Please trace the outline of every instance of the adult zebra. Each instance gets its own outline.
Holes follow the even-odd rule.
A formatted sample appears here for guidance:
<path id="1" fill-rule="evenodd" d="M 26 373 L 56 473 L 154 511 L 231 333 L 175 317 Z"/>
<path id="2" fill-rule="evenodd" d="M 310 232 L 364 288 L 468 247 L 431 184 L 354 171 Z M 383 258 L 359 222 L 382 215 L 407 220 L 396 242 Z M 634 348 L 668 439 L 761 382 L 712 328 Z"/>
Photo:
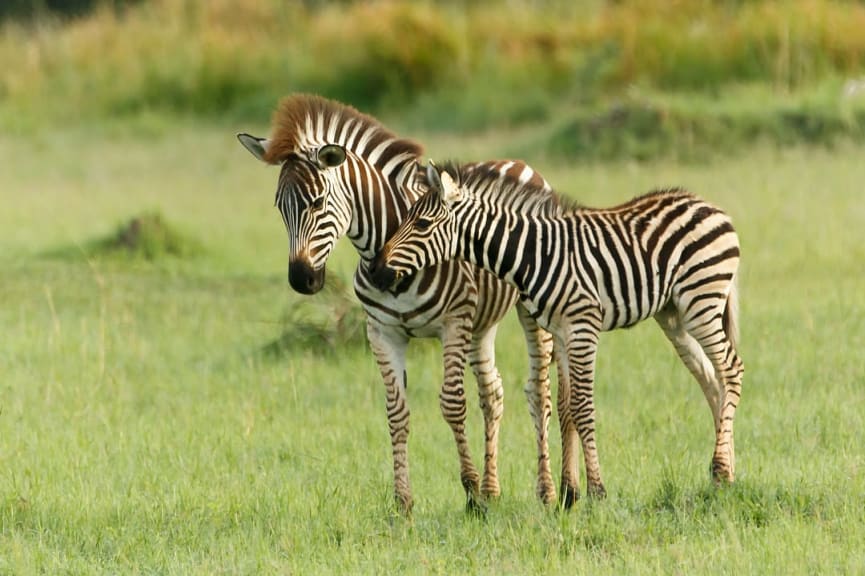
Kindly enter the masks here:
<path id="1" fill-rule="evenodd" d="M 683 190 L 653 192 L 604 211 L 564 205 L 553 197 L 546 214 L 519 209 L 519 199 L 534 192 L 533 185 L 498 181 L 493 174 L 448 166 L 442 171 L 429 166 L 430 191 L 413 206 L 406 218 L 372 264 L 375 284 L 385 288 L 423 267 L 460 257 L 482 267 L 515 284 L 532 315 L 555 336 L 559 352 L 557 359 L 569 376 L 571 416 L 582 441 L 589 495 L 605 495 L 596 448 L 593 391 L 596 354 L 599 332 L 632 325 L 653 316 L 703 390 L 712 411 L 716 432 L 712 469 L 715 482 L 734 481 L 733 419 L 740 396 L 744 366 L 735 349 L 737 333 L 737 292 L 735 280 L 740 254 L 738 239 L 728 215 Z"/>
<path id="2" fill-rule="evenodd" d="M 262 162 L 282 165 L 275 199 L 289 234 L 289 282 L 296 291 L 311 295 L 323 287 L 326 262 L 337 240 L 346 234 L 361 257 L 354 278 L 354 289 L 367 314 L 367 334 L 386 388 L 386 406 L 392 444 L 395 494 L 399 507 L 408 513 L 412 506 L 407 449 L 409 414 L 406 395 L 405 351 L 410 338 L 437 336 L 443 343 L 444 378 L 440 396 L 440 408 L 454 435 L 459 454 L 461 479 L 471 508 L 480 504 L 480 496 L 498 496 L 497 445 L 503 394 L 501 379 L 494 363 L 494 339 L 498 322 L 517 299 L 516 290 L 491 275 L 465 263 L 453 262 L 423 272 L 381 291 L 372 285 L 367 266 L 428 184 L 419 163 L 423 148 L 411 141 L 398 138 L 374 119 L 340 103 L 309 95 L 296 95 L 282 100 L 273 118 L 272 135 L 267 139 L 239 133 L 239 141 Z M 553 338 L 538 328 L 534 319 L 518 306 L 518 313 L 529 349 L 530 375 L 525 387 L 537 436 L 538 456 L 537 494 L 546 504 L 557 500 L 550 470 L 547 430 L 551 412 L 549 373 Z M 464 429 L 465 407 L 463 375 L 467 356 L 477 380 L 485 424 L 485 458 L 482 484 L 471 458 Z M 532 183 L 541 197 L 552 192 L 542 177 L 522 162 L 492 162 L 463 167 L 468 172 L 478 168 L 500 180 Z M 563 499 L 568 506 L 576 495 L 576 433 L 568 418 L 559 418 L 567 449 L 564 456 Z M 563 414 L 568 401 L 559 388 L 559 413 Z"/>

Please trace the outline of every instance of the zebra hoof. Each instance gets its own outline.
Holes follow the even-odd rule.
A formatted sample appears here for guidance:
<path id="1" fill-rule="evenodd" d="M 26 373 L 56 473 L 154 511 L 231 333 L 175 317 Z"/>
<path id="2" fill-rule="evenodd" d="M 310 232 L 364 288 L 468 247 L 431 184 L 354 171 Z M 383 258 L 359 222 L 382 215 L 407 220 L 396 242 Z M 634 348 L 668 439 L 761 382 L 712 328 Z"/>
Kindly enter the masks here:
<path id="1" fill-rule="evenodd" d="M 734 483 L 734 474 L 726 464 L 713 460 L 711 468 L 712 480 L 716 487 L 720 487 Z"/>
<path id="2" fill-rule="evenodd" d="M 557 501 L 557 496 L 555 488 L 550 484 L 539 484 L 536 490 L 537 496 L 544 506 L 549 506 L 555 504 Z"/>
<path id="3" fill-rule="evenodd" d="M 589 485 L 587 491 L 587 495 L 591 498 L 597 500 L 602 500 L 606 498 L 607 494 L 606 490 L 603 484 L 599 484 L 595 485 Z"/>
<path id="4" fill-rule="evenodd" d="M 562 487 L 562 492 L 561 505 L 564 510 L 570 510 L 573 506 L 580 498 L 580 494 L 577 487 L 567 485 Z"/>
<path id="5" fill-rule="evenodd" d="M 488 505 L 476 496 L 470 494 L 467 499 L 465 510 L 466 514 L 475 517 L 485 519 L 488 511 Z"/>
<path id="6" fill-rule="evenodd" d="M 409 494 L 399 494 L 398 492 L 395 496 L 395 503 L 398 513 L 407 518 L 411 517 L 413 505 L 413 497 Z"/>

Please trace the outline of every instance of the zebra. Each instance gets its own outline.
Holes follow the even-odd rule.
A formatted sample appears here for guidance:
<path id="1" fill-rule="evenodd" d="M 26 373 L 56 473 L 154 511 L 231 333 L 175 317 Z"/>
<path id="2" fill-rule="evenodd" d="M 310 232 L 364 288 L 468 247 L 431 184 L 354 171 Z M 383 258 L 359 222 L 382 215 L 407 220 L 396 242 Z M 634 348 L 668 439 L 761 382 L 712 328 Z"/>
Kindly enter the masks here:
<path id="1" fill-rule="evenodd" d="M 533 193 L 534 184 L 501 181 L 484 169 L 468 172 L 450 164 L 440 170 L 429 165 L 430 190 L 415 205 L 373 262 L 373 281 L 382 289 L 423 268 L 456 258 L 467 260 L 516 285 L 530 314 L 555 337 L 561 372 L 569 377 L 570 414 L 582 443 L 588 495 L 605 497 L 596 443 L 593 391 L 596 353 L 600 332 L 633 325 L 653 316 L 703 390 L 711 409 L 716 435 L 711 471 L 716 485 L 734 481 L 733 419 L 740 397 L 744 365 L 735 348 L 738 336 L 738 306 L 736 276 L 740 255 L 738 238 L 730 218 L 719 209 L 681 189 L 657 190 L 610 209 L 591 209 L 571 204 L 551 195 L 546 211 L 521 209 L 520 199 Z"/>
<path id="2" fill-rule="evenodd" d="M 407 445 L 409 426 L 405 356 L 408 341 L 416 337 L 438 337 L 443 343 L 444 378 L 440 394 L 440 409 L 453 432 L 460 460 L 460 475 L 470 510 L 482 507 L 482 500 L 500 495 L 497 467 L 498 432 L 503 409 L 503 385 L 494 361 L 494 339 L 499 321 L 518 299 L 515 289 L 491 275 L 465 263 L 451 262 L 419 273 L 383 291 L 373 286 L 368 265 L 413 204 L 427 188 L 425 172 L 420 163 L 421 145 L 395 136 L 375 119 L 341 103 L 302 93 L 282 100 L 274 114 L 270 138 L 238 134 L 239 141 L 260 161 L 281 166 L 275 201 L 289 235 L 289 283 L 298 293 L 315 294 L 324 284 L 326 262 L 338 239 L 346 234 L 361 258 L 354 276 L 354 291 L 366 311 L 368 340 L 384 381 L 394 470 L 394 492 L 399 510 L 410 514 L 413 502 L 409 478 Z M 537 495 L 546 505 L 556 501 L 547 442 L 547 428 L 551 417 L 550 378 L 552 339 L 521 306 L 516 306 L 529 350 L 530 375 L 525 388 L 537 438 L 538 460 Z M 463 374 L 467 357 L 476 376 L 485 423 L 485 459 L 482 483 L 472 462 L 464 429 L 465 413 Z M 467 172 L 480 168 L 503 181 L 532 182 L 541 196 L 552 192 L 545 180 L 524 163 L 499 161 L 465 166 Z M 568 402 L 559 389 L 558 407 L 563 442 L 567 447 L 562 496 L 565 506 L 573 502 L 572 478 L 576 476 L 577 435 L 568 418 L 562 418 Z"/>

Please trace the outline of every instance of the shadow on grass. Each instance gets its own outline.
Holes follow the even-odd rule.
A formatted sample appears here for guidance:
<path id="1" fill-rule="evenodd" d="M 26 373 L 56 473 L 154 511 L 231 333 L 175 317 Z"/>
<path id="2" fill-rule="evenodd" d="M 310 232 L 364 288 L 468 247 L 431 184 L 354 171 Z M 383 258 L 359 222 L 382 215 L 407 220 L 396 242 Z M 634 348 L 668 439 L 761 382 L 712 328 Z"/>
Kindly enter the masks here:
<path id="1" fill-rule="evenodd" d="M 726 517 L 740 524 L 762 527 L 782 518 L 813 519 L 824 517 L 830 510 L 825 496 L 804 485 L 795 486 L 763 485 L 741 480 L 731 485 L 716 487 L 708 483 L 702 487 L 684 488 L 666 476 L 652 496 L 644 510 L 645 515 L 666 515 L 676 523 L 690 523 L 708 521 L 721 517 Z"/>

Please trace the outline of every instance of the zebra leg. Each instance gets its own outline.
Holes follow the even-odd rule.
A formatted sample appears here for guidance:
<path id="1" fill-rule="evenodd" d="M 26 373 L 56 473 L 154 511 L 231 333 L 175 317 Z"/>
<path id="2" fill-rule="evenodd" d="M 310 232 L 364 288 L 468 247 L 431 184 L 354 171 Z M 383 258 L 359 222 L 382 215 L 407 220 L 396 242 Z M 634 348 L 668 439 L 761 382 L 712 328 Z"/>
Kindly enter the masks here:
<path id="1" fill-rule="evenodd" d="M 734 342 L 724 329 L 723 317 L 726 300 L 719 300 L 718 305 L 705 307 L 684 314 L 684 325 L 689 334 L 695 338 L 713 365 L 716 374 L 723 385 L 723 393 L 720 404 L 720 411 L 716 433 L 716 444 L 712 462 L 712 473 L 716 484 L 733 482 L 735 478 L 735 469 L 733 443 L 733 421 L 741 394 L 741 387 L 744 365 L 736 351 Z"/>
<path id="2" fill-rule="evenodd" d="M 530 374 L 524 388 L 537 437 L 538 463 L 538 471 L 536 491 L 538 497 L 546 506 L 556 501 L 556 492 L 552 477 L 548 440 L 548 430 L 552 409 L 549 368 L 552 360 L 553 340 L 549 333 L 541 329 L 525 308 L 519 302 L 516 306 L 519 320 L 522 326 L 528 349 Z M 561 400 L 563 383 L 560 378 L 559 396 L 560 400 L 560 423 L 561 421 Z M 564 420 L 570 423 L 570 417 Z"/>
<path id="3" fill-rule="evenodd" d="M 715 370 L 712 363 L 697 340 L 687 332 L 676 308 L 672 306 L 667 306 L 655 315 L 655 319 L 687 368 L 700 385 L 712 413 L 714 431 L 719 432 L 722 388 L 715 375 Z"/>
<path id="4" fill-rule="evenodd" d="M 440 407 L 445 420 L 452 430 L 457 447 L 460 463 L 460 477 L 467 496 L 467 503 L 466 507 L 468 511 L 483 511 L 479 490 L 480 476 L 472 461 L 465 431 L 466 401 L 464 390 L 464 377 L 466 357 L 471 339 L 471 321 L 452 317 L 446 320 L 442 338 L 444 370 L 444 378 L 440 396 Z"/>
<path id="5" fill-rule="evenodd" d="M 587 494 L 591 497 L 602 498 L 607 495 L 602 480 L 595 434 L 595 411 L 593 395 L 595 364 L 600 326 L 584 321 L 574 325 L 569 332 L 566 349 L 558 353 L 558 358 L 567 358 L 567 368 L 569 376 L 569 405 L 571 417 L 581 440 L 586 471 Z"/>
<path id="6" fill-rule="evenodd" d="M 381 325 L 368 318 L 367 323 L 367 334 L 370 345 L 377 362 L 386 389 L 386 407 L 392 446 L 394 473 L 394 488 L 397 505 L 403 514 L 410 514 L 413 503 L 409 478 L 408 443 L 410 413 L 407 401 L 406 388 L 405 355 L 408 339 L 404 334 Z"/>
<path id="7" fill-rule="evenodd" d="M 580 498 L 579 483 L 578 458 L 579 437 L 575 423 L 570 412 L 570 377 L 568 373 L 568 362 L 566 358 L 562 359 L 562 352 L 557 344 L 556 349 L 558 380 L 558 388 L 557 407 L 562 444 L 561 505 L 568 510 Z"/>
<path id="8" fill-rule="evenodd" d="M 481 485 L 481 495 L 486 498 L 497 497 L 501 494 L 497 470 L 498 444 L 500 425 L 503 412 L 503 399 L 504 393 L 501 376 L 495 365 L 495 350 L 494 345 L 497 328 L 496 324 L 488 330 L 472 339 L 469 355 L 470 363 L 478 385 L 479 398 L 485 421 L 485 458 L 483 479 Z"/>

